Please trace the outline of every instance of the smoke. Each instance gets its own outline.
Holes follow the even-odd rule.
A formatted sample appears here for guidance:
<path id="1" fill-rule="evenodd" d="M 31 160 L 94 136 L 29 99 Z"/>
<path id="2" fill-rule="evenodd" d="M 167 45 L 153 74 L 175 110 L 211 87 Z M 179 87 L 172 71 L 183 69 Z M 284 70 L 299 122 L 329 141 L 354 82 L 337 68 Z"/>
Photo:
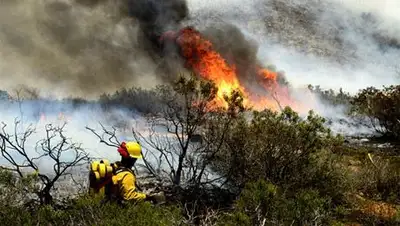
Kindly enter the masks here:
<path id="1" fill-rule="evenodd" d="M 86 98 L 96 97 L 101 93 L 114 91 L 123 87 L 136 86 L 150 88 L 157 84 L 168 82 L 179 70 L 183 70 L 181 59 L 175 55 L 177 49 L 159 46 L 158 37 L 166 31 L 175 30 L 187 25 L 192 25 L 213 42 L 216 49 L 231 64 L 236 65 L 242 82 L 247 86 L 255 85 L 254 62 L 266 66 L 273 65 L 278 71 L 284 71 L 285 79 L 291 84 L 293 96 L 302 104 L 329 119 L 331 130 L 349 135 L 371 134 L 371 129 L 347 117 L 344 108 L 327 104 L 311 94 L 305 88 L 308 84 L 319 85 L 323 88 L 336 90 L 340 88 L 353 94 L 368 86 L 380 87 L 384 85 L 399 84 L 400 33 L 398 28 L 400 3 L 393 1 L 319 0 L 256 0 L 247 2 L 236 0 L 169 0 L 131 0 L 121 1 L 103 0 L 6 0 L 0 6 L 0 88 L 10 91 L 18 87 L 32 87 L 38 90 L 41 96 L 82 96 Z M 7 124 L 11 133 L 15 117 L 23 117 L 24 128 L 31 123 L 38 129 L 29 141 L 30 153 L 35 154 L 34 145 L 45 136 L 44 127 L 48 122 L 63 123 L 58 117 L 61 111 L 67 118 L 66 136 L 79 143 L 94 157 L 117 160 L 119 156 L 115 150 L 102 144 L 85 126 L 101 131 L 98 122 L 106 122 L 106 127 L 124 123 L 128 127 L 141 120 L 139 116 L 133 119 L 122 108 L 105 114 L 98 105 L 87 105 L 77 108 L 71 105 L 39 102 L 29 102 L 22 105 L 1 103 L 0 121 Z M 128 131 L 121 130 L 118 135 L 121 140 L 133 139 Z M 50 170 L 46 164 L 40 164 L 46 170 Z M 42 113 L 47 118 L 41 121 Z M 111 119 L 124 120 L 119 122 Z"/>
<path id="2" fill-rule="evenodd" d="M 207 34 L 211 33 L 209 38 L 215 42 L 229 60 L 229 54 L 237 50 L 247 50 L 235 52 L 238 60 L 257 58 L 264 66 L 273 65 L 278 71 L 284 71 L 285 78 L 291 85 L 294 97 L 309 109 L 313 109 L 318 113 L 334 121 L 331 126 L 333 130 L 347 134 L 372 133 L 371 129 L 361 125 L 355 126 L 356 123 L 346 116 L 344 108 L 329 105 L 320 100 L 316 96 L 312 98 L 305 88 L 308 84 L 320 86 L 324 89 L 332 89 L 338 91 L 341 87 L 346 93 L 355 94 L 360 90 L 369 86 L 381 87 L 385 85 L 400 84 L 400 69 L 396 61 L 400 57 L 399 33 L 395 25 L 400 18 L 396 12 L 400 9 L 400 4 L 388 1 L 340 1 L 336 0 L 324 1 L 310 0 L 304 1 L 262 0 L 252 1 L 245 4 L 241 1 L 221 1 L 189 1 L 189 7 L 192 16 L 190 23 L 194 24 Z"/>
<path id="3" fill-rule="evenodd" d="M 398 68 L 396 61 L 399 54 L 398 48 L 399 32 L 395 25 L 399 18 L 395 9 L 399 8 L 399 3 L 371 1 L 365 2 L 332 0 L 323 2 L 314 0 L 301 1 L 259 0 L 244 4 L 240 1 L 200 1 L 192 0 L 187 3 L 182 0 L 122 1 L 118 3 L 107 0 L 56 0 L 42 1 L 24 0 L 22 1 L 7 1 L 1 5 L 0 42 L 0 74 L 2 82 L 0 88 L 9 90 L 18 85 L 36 86 L 43 93 L 49 93 L 56 96 L 75 95 L 94 97 L 103 92 L 111 92 L 123 87 L 135 85 L 147 88 L 169 80 L 175 69 L 182 70 L 180 59 L 174 61 L 159 54 L 157 39 L 165 31 L 178 29 L 182 23 L 192 25 L 201 30 L 207 38 L 213 41 L 217 49 L 231 64 L 235 64 L 242 78 L 242 82 L 252 82 L 251 69 L 248 62 L 254 62 L 259 58 L 264 65 L 274 64 L 277 69 L 284 71 L 290 83 L 295 86 L 301 86 L 309 83 L 327 88 L 337 89 L 341 87 L 353 93 L 369 85 L 379 86 L 398 83 Z"/>
<path id="4" fill-rule="evenodd" d="M 235 49 L 246 47 L 249 58 L 254 58 L 254 52 L 265 65 L 273 64 L 278 69 L 284 71 L 290 83 L 295 86 L 302 86 L 307 84 L 320 85 L 325 88 L 337 89 L 341 88 L 352 93 L 369 85 L 379 86 L 398 83 L 399 79 L 397 75 L 399 71 L 396 61 L 399 55 L 399 46 L 394 45 L 399 37 L 392 26 L 399 18 L 396 13 L 385 15 L 389 8 L 399 8 L 398 3 L 391 3 L 387 2 L 378 8 L 372 6 L 374 1 L 363 2 L 357 1 L 350 1 L 346 2 L 333 0 L 324 2 L 313 0 L 302 1 L 260 0 L 244 4 L 238 1 L 227 1 L 190 1 L 189 6 L 193 15 L 192 23 L 206 30 L 207 27 L 214 26 L 213 30 L 219 29 L 225 35 L 222 39 L 225 45 Z M 258 47 L 249 48 L 240 41 L 232 30 L 224 28 L 224 23 L 233 25 L 239 28 L 249 42 L 257 43 Z M 377 0 L 374 4 L 381 4 Z"/>
<path id="5" fill-rule="evenodd" d="M 72 142 L 78 144 L 87 152 L 91 158 L 106 158 L 112 161 L 120 160 L 115 148 L 107 146 L 100 142 L 97 136 L 85 128 L 86 126 L 93 129 L 100 134 L 103 132 L 99 121 L 108 129 L 112 132 L 112 127 L 117 128 L 116 133 L 118 140 L 133 140 L 131 130 L 132 126 L 143 120 L 140 116 L 133 116 L 123 109 L 113 109 L 107 112 L 103 111 L 101 107 L 97 104 L 86 104 L 75 106 L 70 102 L 60 102 L 37 100 L 32 101 L 12 102 L 6 101 L 0 101 L 1 106 L 5 106 L 0 111 L 0 124 L 7 134 L 13 136 L 11 141 L 15 141 L 15 130 L 20 137 L 23 132 L 29 129 L 35 129 L 35 132 L 31 134 L 25 142 L 25 149 L 31 158 L 38 157 L 42 152 L 37 142 L 46 139 L 46 126 L 51 124 L 54 127 L 59 127 L 64 125 L 64 136 L 69 139 L 68 142 Z M 52 172 L 53 168 L 52 164 L 45 164 L 43 162 L 54 163 L 43 157 L 38 164 L 41 171 Z M 56 145 L 60 141 L 60 137 L 55 137 L 51 139 L 52 145 Z M 4 158 L 0 158 L 0 165 L 8 165 Z M 72 157 L 66 153 L 62 155 L 65 160 Z M 14 155 L 17 161 L 22 161 L 21 156 Z M 16 119 L 19 123 L 17 127 L 15 123 Z"/>
<path id="6" fill-rule="evenodd" d="M 342 110 L 324 103 L 315 97 L 310 102 L 310 94 L 303 90 L 308 84 L 319 85 L 323 88 L 336 90 L 340 88 L 353 94 L 364 87 L 398 84 L 400 80 L 398 66 L 400 34 L 395 26 L 400 18 L 396 13 L 399 3 L 375 1 L 362 2 L 354 0 L 346 1 L 331 0 L 325 1 L 309 0 L 305 1 L 259 0 L 246 2 L 235 0 L 228 1 L 218 0 L 176 0 L 160 1 L 129 0 L 117 2 L 109 0 L 23 0 L 4 2 L 0 8 L 0 69 L 1 89 L 11 89 L 18 85 L 33 86 L 40 89 L 42 95 L 49 94 L 57 96 L 78 95 L 88 98 L 129 86 L 152 87 L 156 84 L 168 82 L 176 71 L 183 70 L 181 59 L 175 55 L 176 51 L 161 46 L 157 38 L 166 31 L 178 29 L 187 25 L 192 25 L 203 33 L 230 64 L 234 64 L 239 71 L 240 79 L 246 86 L 255 86 L 254 61 L 265 66 L 273 65 L 278 71 L 284 71 L 285 78 L 291 85 L 295 98 L 306 106 L 329 118 L 346 118 Z"/>
<path id="7" fill-rule="evenodd" d="M 159 68 L 163 60 L 148 48 L 150 34 L 163 32 L 163 29 L 175 26 L 187 13 L 184 1 L 177 0 L 161 1 L 135 1 L 83 0 L 22 0 L 1 2 L 0 11 L 0 76 L 1 82 L 0 89 L 12 90 L 17 85 L 33 86 L 41 90 L 42 95 L 96 97 L 103 92 L 112 92 L 120 88 L 135 85 L 149 88 L 168 79 L 168 71 Z"/>

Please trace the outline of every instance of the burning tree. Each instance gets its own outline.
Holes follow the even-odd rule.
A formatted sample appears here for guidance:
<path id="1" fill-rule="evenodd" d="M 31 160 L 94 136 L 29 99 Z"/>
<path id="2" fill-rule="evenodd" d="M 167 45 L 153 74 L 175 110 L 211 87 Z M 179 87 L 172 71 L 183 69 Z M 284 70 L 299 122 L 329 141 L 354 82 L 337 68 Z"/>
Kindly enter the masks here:
<path id="1" fill-rule="evenodd" d="M 2 170 L 10 171 L 17 176 L 17 180 L 22 181 L 31 180 L 33 184 L 30 189 L 24 186 L 24 198 L 28 194 L 34 194 L 37 198 L 30 201 L 36 202 L 38 200 L 40 205 L 49 204 L 53 204 L 53 197 L 51 193 L 59 179 L 70 174 L 71 169 L 86 163 L 88 159 L 88 154 L 81 148 L 79 144 L 73 142 L 64 135 L 64 130 L 65 124 L 61 126 L 54 126 L 50 124 L 45 125 L 46 137 L 36 142 L 33 148 L 29 147 L 28 139 L 37 131 L 34 127 L 29 126 L 23 131 L 19 130 L 20 121 L 15 119 L 14 131 L 10 133 L 6 129 L 7 126 L 4 122 L 0 131 L 0 151 L 2 156 L 8 163 L 9 167 L 1 167 Z M 39 166 L 39 161 L 46 161 L 46 166 L 52 166 L 52 172 L 42 171 Z M 16 181 L 10 181 L 11 183 L 7 186 L 16 186 Z"/>

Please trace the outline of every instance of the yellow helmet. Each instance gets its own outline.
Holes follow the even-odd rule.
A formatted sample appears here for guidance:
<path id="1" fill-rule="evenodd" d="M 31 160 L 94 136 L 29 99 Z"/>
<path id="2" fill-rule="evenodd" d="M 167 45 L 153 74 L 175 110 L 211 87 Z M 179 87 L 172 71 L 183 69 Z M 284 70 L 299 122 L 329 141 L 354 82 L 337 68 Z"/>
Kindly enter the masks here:
<path id="1" fill-rule="evenodd" d="M 126 142 L 125 146 L 128 153 L 129 153 L 130 157 L 135 158 L 141 158 L 143 157 L 141 151 L 142 150 L 141 145 L 137 142 L 129 141 L 131 142 Z"/>

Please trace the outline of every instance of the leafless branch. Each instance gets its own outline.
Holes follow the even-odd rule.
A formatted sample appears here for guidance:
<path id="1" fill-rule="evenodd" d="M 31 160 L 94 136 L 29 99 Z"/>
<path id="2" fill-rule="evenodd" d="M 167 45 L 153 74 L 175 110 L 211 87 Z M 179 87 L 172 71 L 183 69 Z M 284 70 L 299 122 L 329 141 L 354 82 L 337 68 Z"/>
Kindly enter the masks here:
<path id="1" fill-rule="evenodd" d="M 281 105 L 279 100 L 278 99 L 276 91 L 275 93 L 271 94 L 272 97 L 276 102 L 281 111 L 283 111 L 283 107 Z"/>
<path id="2" fill-rule="evenodd" d="M 21 132 L 18 132 L 18 126 L 21 121 L 16 120 L 14 124 L 14 131 L 12 136 L 6 130 L 6 124 L 3 123 L 0 133 L 0 149 L 2 156 L 6 159 L 10 166 L 6 168 L 17 173 L 20 178 L 24 178 L 28 176 L 23 170 L 33 170 L 41 183 L 39 190 L 35 192 L 41 204 L 49 204 L 53 203 L 53 198 L 50 193 L 54 187 L 55 183 L 71 169 L 88 160 L 88 154 L 81 148 L 79 144 L 74 143 L 69 139 L 65 137 L 63 132 L 65 125 L 59 126 L 54 126 L 50 124 L 45 126 L 45 131 L 46 137 L 41 140 L 36 142 L 34 149 L 37 155 L 36 157 L 27 151 L 31 149 L 26 147 L 28 140 L 32 134 L 36 132 L 36 129 L 30 126 Z M 51 160 L 53 172 L 49 173 L 42 172 L 39 168 L 37 162 L 42 159 Z"/>
<path id="3" fill-rule="evenodd" d="M 116 128 L 112 126 L 112 130 L 109 130 L 104 127 L 100 122 L 99 124 L 101 125 L 103 134 L 101 135 L 94 130 L 94 129 L 88 127 L 84 127 L 90 131 L 99 138 L 100 142 L 112 147 L 119 147 L 120 143 L 116 135 Z"/>

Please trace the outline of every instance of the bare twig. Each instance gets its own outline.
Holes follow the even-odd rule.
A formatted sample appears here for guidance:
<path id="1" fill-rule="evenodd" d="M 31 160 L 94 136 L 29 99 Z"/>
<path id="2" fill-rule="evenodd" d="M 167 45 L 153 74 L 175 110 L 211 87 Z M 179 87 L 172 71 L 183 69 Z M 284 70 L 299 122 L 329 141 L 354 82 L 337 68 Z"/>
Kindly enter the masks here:
<path id="1" fill-rule="evenodd" d="M 88 160 L 88 154 L 77 144 L 65 137 L 63 132 L 65 124 L 56 128 L 50 124 L 45 126 L 46 138 L 36 142 L 35 151 L 38 156 L 33 156 L 27 152 L 26 143 L 28 142 L 28 138 L 37 130 L 30 126 L 21 133 L 18 132 L 18 126 L 20 121 L 16 120 L 15 123 L 13 136 L 6 131 L 6 124 L 3 123 L 0 133 L 0 150 L 2 155 L 10 165 L 7 169 L 17 173 L 20 178 L 24 178 L 28 176 L 23 172 L 23 169 L 32 169 L 41 183 L 38 190 L 34 192 L 37 196 L 41 204 L 49 204 L 53 203 L 53 198 L 50 193 L 54 187 L 55 184 L 62 176 L 67 175 L 67 171 L 76 166 Z M 53 166 L 53 170 L 52 174 L 42 173 L 37 163 L 41 159 L 51 160 Z M 67 160 L 66 154 L 69 154 L 70 160 Z"/>

